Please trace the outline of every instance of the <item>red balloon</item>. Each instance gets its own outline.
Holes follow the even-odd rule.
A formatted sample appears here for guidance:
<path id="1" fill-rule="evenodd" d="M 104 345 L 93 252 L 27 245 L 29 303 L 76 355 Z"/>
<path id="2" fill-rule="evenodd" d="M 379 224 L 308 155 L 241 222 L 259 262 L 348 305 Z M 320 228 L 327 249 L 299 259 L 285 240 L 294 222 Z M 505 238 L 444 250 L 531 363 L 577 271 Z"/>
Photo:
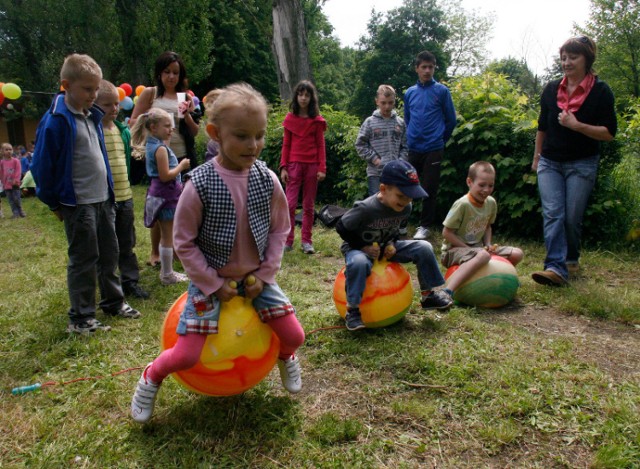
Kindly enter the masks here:
<path id="1" fill-rule="evenodd" d="M 1 91 L 0 93 L 0 104 L 2 104 L 3 100 L 4 102 L 5 97 L 2 93 Z"/>
<path id="2" fill-rule="evenodd" d="M 130 84 L 126 83 L 123 83 L 119 86 L 125 91 L 126 95 L 126 96 L 130 96 L 132 94 L 133 90 L 132 86 Z"/>

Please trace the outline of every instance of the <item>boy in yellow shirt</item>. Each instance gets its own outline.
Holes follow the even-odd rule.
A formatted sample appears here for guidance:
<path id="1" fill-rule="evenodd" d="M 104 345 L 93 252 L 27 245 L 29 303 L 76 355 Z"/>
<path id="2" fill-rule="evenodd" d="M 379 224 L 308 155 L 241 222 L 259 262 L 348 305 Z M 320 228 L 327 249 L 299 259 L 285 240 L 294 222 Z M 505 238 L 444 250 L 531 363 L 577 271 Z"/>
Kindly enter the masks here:
<path id="1" fill-rule="evenodd" d="M 100 83 L 96 103 L 105 113 L 102 119 L 105 143 L 114 186 L 116 211 L 115 215 L 115 227 L 119 250 L 118 264 L 122 288 L 125 295 L 146 299 L 150 296 L 144 289 L 139 286 L 139 267 L 137 257 L 133 250 L 136 242 L 133 201 L 131 188 L 129 180 L 129 173 L 131 154 L 131 135 L 128 126 L 116 120 L 119 110 L 119 97 L 116 87 L 110 82 L 103 79 Z"/>

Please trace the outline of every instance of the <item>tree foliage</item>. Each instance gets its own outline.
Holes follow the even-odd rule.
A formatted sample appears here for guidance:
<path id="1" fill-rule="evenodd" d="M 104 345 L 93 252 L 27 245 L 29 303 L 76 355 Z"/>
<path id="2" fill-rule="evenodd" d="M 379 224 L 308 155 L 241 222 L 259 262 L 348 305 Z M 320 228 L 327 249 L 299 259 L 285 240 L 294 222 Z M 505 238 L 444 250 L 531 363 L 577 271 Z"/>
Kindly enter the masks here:
<path id="1" fill-rule="evenodd" d="M 485 69 L 485 72 L 491 72 L 505 75 L 509 81 L 519 88 L 523 92 L 534 102 L 536 103 L 542 90 L 540 82 L 537 77 L 529 68 L 524 60 L 511 57 L 507 57 L 490 63 Z"/>
<path id="2" fill-rule="evenodd" d="M 311 64 L 314 75 L 314 80 L 318 90 L 321 103 L 330 105 L 337 110 L 347 111 L 350 98 L 352 94 L 356 78 L 353 72 L 355 57 L 355 51 L 348 47 L 341 48 L 339 41 L 333 35 L 333 27 L 322 10 L 325 0 L 304 0 L 303 4 Z"/>
<path id="3" fill-rule="evenodd" d="M 412 62 L 419 51 L 429 50 L 436 56 L 439 69 L 436 74 L 436 79 L 442 76 L 449 66 L 449 57 L 443 47 L 450 35 L 445 24 L 444 12 L 437 5 L 436 0 L 404 0 L 402 6 L 389 11 L 386 16 L 373 12 L 367 28 L 368 35 L 362 38 L 361 43 L 362 48 L 357 55 L 356 65 L 357 83 L 351 104 L 351 111 L 362 119 L 371 113 L 376 90 L 381 83 L 391 84 L 400 95 L 407 88 L 416 81 L 415 69 Z"/>
<path id="4" fill-rule="evenodd" d="M 630 104 L 633 99 L 640 97 L 640 3 L 636 0 L 591 0 L 590 18 L 585 27 L 579 31 L 594 38 L 598 47 L 598 53 L 595 66 L 600 77 L 607 81 L 615 92 L 618 104 L 624 107 Z"/>
<path id="5" fill-rule="evenodd" d="M 459 0 L 448 2 L 445 8 L 445 19 L 449 32 L 449 37 L 445 44 L 445 50 L 450 54 L 450 63 L 447 71 L 448 75 L 453 77 L 461 75 L 465 76 L 479 73 L 488 60 L 487 42 L 491 39 L 491 33 L 495 20 L 489 16 L 484 16 L 476 11 L 468 11 L 463 8 Z"/>
<path id="6" fill-rule="evenodd" d="M 179 2 L 167 0 L 70 0 L 62 2 L 49 0 L 0 0 L 0 80 L 17 82 L 25 91 L 55 93 L 59 87 L 59 70 L 65 56 L 74 52 L 90 54 L 101 66 L 105 77 L 117 84 L 126 81 L 132 84 L 154 84 L 153 69 L 156 57 L 164 50 L 176 50 L 184 60 L 191 85 L 200 96 L 212 88 L 241 80 L 249 82 L 271 99 L 277 97 L 277 82 L 269 40 L 271 33 L 271 4 L 258 0 L 244 0 L 240 2 L 228 2 L 221 0 L 192 0 Z M 27 114 L 37 118 L 48 106 L 52 97 L 25 93 L 25 102 L 31 106 Z"/>

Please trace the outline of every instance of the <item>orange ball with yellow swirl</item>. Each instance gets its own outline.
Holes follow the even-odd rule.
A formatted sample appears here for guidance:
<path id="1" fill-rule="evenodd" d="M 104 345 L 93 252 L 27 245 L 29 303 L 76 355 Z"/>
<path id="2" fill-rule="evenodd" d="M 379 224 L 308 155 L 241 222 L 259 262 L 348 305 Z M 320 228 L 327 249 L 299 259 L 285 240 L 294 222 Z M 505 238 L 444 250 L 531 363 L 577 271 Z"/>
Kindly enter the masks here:
<path id="1" fill-rule="evenodd" d="M 265 378 L 275 365 L 279 351 L 279 340 L 269 325 L 261 322 L 250 300 L 238 295 L 231 300 L 222 304 L 218 327 L 220 333 L 208 335 L 199 362 L 192 368 L 174 373 L 175 379 L 186 388 L 197 393 L 214 396 L 226 396 L 239 394 L 255 386 Z M 173 346 L 178 338 L 176 327 L 187 299 L 186 292 L 176 300 L 167 313 L 161 332 L 161 344 L 163 350 Z"/>
<path id="2" fill-rule="evenodd" d="M 413 288 L 410 275 L 401 264 L 384 260 L 375 261 L 370 274 L 367 279 L 360 307 L 363 322 L 370 328 L 384 327 L 399 321 L 408 312 L 413 300 Z M 345 266 L 338 274 L 334 283 L 333 294 L 334 303 L 340 315 L 344 318 L 346 314 Z"/>

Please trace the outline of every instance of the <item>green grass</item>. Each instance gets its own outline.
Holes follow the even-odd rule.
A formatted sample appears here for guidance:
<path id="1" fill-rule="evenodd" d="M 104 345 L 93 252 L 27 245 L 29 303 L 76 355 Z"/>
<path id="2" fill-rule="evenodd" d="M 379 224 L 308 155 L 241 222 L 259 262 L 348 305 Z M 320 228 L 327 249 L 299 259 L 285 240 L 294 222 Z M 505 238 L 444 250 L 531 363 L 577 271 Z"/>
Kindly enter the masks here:
<path id="1" fill-rule="evenodd" d="M 584 276 L 563 289 L 544 288 L 530 281 L 530 272 L 539 269 L 545 252 L 541 244 L 512 242 L 524 248 L 527 258 L 518 268 L 521 284 L 516 302 L 498 311 L 456 307 L 444 316 L 420 310 L 417 300 L 403 321 L 388 327 L 354 334 L 331 327 L 343 325 L 331 299 L 332 283 L 343 262 L 336 233 L 317 226 L 314 233 L 316 256 L 304 256 L 299 247 L 286 254 L 278 281 L 297 309 L 308 338 L 299 352 L 303 368 L 304 391 L 295 397 L 282 390 L 276 370 L 264 382 L 242 395 L 224 398 L 205 397 L 189 393 L 170 378 L 163 385 L 152 422 L 141 427 L 128 418 L 129 401 L 140 371 L 111 374 L 142 366 L 157 355 L 163 314 L 185 286 L 160 287 L 157 270 L 144 266 L 149 250 L 148 234 L 138 217 L 138 251 L 143 286 L 153 294 L 151 299 L 130 301 L 144 316 L 138 320 L 104 318 L 114 329 L 88 337 L 69 336 L 65 331 L 68 303 L 66 288 L 66 241 L 62 226 L 38 200 L 25 199 L 26 219 L 0 221 L 5 248 L 0 261 L 0 428 L 0 467 L 336 467 L 501 467 L 640 468 L 640 336 L 640 296 L 637 282 L 640 263 L 633 252 L 584 251 Z M 45 387 L 42 391 L 12 397 L 11 388 L 36 382 L 66 382 L 93 377 L 97 378 Z M 142 212 L 144 188 L 135 187 L 137 213 Z"/>

